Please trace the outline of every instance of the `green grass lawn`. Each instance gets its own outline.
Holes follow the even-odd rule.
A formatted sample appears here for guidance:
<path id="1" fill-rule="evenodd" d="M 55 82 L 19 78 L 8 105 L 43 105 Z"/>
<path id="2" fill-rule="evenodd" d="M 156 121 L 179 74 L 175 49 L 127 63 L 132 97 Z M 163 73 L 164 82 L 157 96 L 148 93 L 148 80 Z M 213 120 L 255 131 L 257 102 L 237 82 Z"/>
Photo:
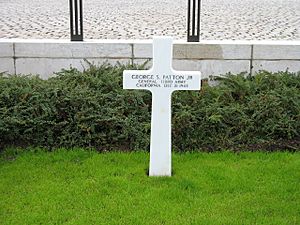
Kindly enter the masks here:
<path id="1" fill-rule="evenodd" d="M 227 152 L 215 153 L 195 153 L 173 154 L 173 178 L 151 178 L 146 175 L 148 166 L 149 154 L 143 152 L 129 153 L 110 153 L 102 154 L 78 150 L 68 151 L 60 150 L 52 153 L 40 152 L 19 154 L 16 158 L 2 156 L 0 163 L 0 224 L 155 224 L 231 224 L 300 224 L 300 153 L 245 153 L 235 154 Z"/>

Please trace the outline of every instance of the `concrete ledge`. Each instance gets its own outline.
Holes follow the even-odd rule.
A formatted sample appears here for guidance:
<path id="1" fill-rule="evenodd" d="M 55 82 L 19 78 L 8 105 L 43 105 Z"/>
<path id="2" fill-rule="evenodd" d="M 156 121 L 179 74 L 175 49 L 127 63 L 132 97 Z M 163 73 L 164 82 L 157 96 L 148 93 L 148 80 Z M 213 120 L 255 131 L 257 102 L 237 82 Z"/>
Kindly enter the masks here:
<path id="1" fill-rule="evenodd" d="M 14 56 L 13 43 L 1 43 L 0 41 L 0 58 L 12 57 Z"/>
<path id="2" fill-rule="evenodd" d="M 253 72 L 257 72 L 261 70 L 266 70 L 272 72 L 285 71 L 287 70 L 291 72 L 299 72 L 300 70 L 300 61 L 284 60 L 271 61 L 261 60 L 257 60 L 253 61 Z"/>
<path id="3" fill-rule="evenodd" d="M 18 57 L 44 58 L 94 58 L 132 58 L 132 49 L 130 44 L 110 43 L 97 43 L 75 42 L 70 42 L 68 43 L 15 43 L 15 56 Z"/>
<path id="4" fill-rule="evenodd" d="M 15 67 L 13 58 L 0 58 L 0 73 L 4 72 L 5 73 L 11 74 L 15 74 Z"/>
<path id="5" fill-rule="evenodd" d="M 42 40 L 0 39 L 0 71 L 6 71 L 12 74 L 39 74 L 45 79 L 64 68 L 74 67 L 82 70 L 88 66 L 83 59 L 86 59 L 96 64 L 100 64 L 106 61 L 112 64 L 119 62 L 125 64 L 134 62 L 140 64 L 152 58 L 152 40 L 86 40 L 83 42 L 71 42 L 68 40 Z M 199 43 L 188 43 L 184 41 L 174 41 L 174 59 L 173 63 L 174 69 L 181 70 L 196 70 L 202 72 L 204 79 L 211 75 L 215 75 L 224 74 L 228 72 L 236 73 L 245 72 L 250 73 L 250 64 L 252 63 L 254 72 L 262 69 L 272 71 L 286 70 L 287 68 L 291 71 L 300 71 L 300 42 L 283 42 L 233 41 L 203 41 Z M 151 67 L 151 60 L 147 66 Z"/>
<path id="6" fill-rule="evenodd" d="M 190 43 L 184 44 L 174 44 L 173 57 L 176 59 L 241 59 L 239 60 L 247 59 L 251 59 L 251 45 L 247 45 L 241 44 L 242 45 L 234 44 L 212 44 Z M 134 44 L 133 49 L 133 54 L 135 58 L 152 58 L 152 44 L 143 44 Z"/>
<path id="7" fill-rule="evenodd" d="M 152 44 L 150 43 L 145 44 L 141 43 L 137 43 L 139 44 L 133 44 L 133 55 L 135 59 L 139 59 L 152 58 L 153 56 L 152 48 Z"/>
<path id="8" fill-rule="evenodd" d="M 174 47 L 174 58 L 177 59 L 240 59 L 238 60 L 245 59 L 251 59 L 251 46 L 249 45 L 238 45 L 226 44 L 228 45 L 220 44 L 206 44 L 208 45 L 200 44 L 175 44 Z"/>
<path id="9" fill-rule="evenodd" d="M 174 60 L 173 63 L 173 68 L 177 70 L 197 70 L 201 72 L 202 74 L 202 79 L 209 78 L 210 75 L 214 76 L 219 75 L 225 74 L 230 72 L 234 74 L 239 74 L 237 73 L 245 72 L 250 73 L 250 61 L 246 60 L 192 60 L 194 61 L 186 60 Z"/>
<path id="10" fill-rule="evenodd" d="M 186 71 L 200 71 L 202 74 L 202 79 L 209 78 L 210 75 L 223 75 L 230 72 L 234 74 L 242 73 L 243 72 L 250 73 L 250 60 L 186 60 L 174 59 L 173 62 L 173 69 L 177 70 Z M 133 62 L 140 65 L 144 63 L 150 59 L 137 59 Z M 152 60 L 151 60 L 147 63 L 147 67 L 151 68 L 152 64 Z"/>
<path id="11" fill-rule="evenodd" d="M 46 79 L 50 77 L 55 73 L 61 71 L 62 69 L 66 69 L 75 68 L 81 71 L 90 67 L 84 59 L 68 59 L 34 58 L 20 58 L 16 60 L 16 74 L 27 74 L 40 75 L 42 79 Z M 100 65 L 106 62 L 114 65 L 118 63 L 126 64 L 130 63 L 130 60 L 122 59 L 85 59 L 89 62 L 95 65 Z"/>
<path id="12" fill-rule="evenodd" d="M 296 43 L 298 44 L 292 45 L 264 45 L 258 44 L 253 46 L 253 59 L 258 60 L 266 59 L 273 60 L 280 60 L 284 59 L 293 60 L 300 60 L 300 44 Z"/>

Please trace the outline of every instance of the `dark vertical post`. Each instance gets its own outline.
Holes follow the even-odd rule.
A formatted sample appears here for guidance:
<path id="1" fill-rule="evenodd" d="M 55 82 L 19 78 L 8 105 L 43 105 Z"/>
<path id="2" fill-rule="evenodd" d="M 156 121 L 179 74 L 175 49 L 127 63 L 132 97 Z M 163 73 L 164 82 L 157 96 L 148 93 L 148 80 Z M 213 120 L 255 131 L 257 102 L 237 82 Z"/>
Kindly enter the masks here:
<path id="1" fill-rule="evenodd" d="M 188 17 L 187 36 L 188 36 L 187 38 L 188 42 L 199 42 L 200 40 L 200 16 L 201 0 L 188 0 L 188 12 L 187 19 Z"/>
<path id="2" fill-rule="evenodd" d="M 71 41 L 83 41 L 83 9 L 82 0 L 69 0 L 70 6 L 70 27 Z"/>

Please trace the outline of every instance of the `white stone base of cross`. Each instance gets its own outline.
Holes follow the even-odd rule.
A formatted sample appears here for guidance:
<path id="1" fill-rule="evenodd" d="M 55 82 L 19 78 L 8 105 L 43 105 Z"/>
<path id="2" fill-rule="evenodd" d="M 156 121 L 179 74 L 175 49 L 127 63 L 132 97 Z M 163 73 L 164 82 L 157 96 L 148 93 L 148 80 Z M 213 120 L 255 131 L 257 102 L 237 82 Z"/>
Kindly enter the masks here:
<path id="1" fill-rule="evenodd" d="M 200 90 L 201 84 L 201 73 L 197 71 L 176 71 L 172 69 L 173 43 L 173 39 L 170 37 L 154 37 L 153 42 L 153 67 L 149 70 L 125 70 L 123 73 L 123 89 L 143 89 L 150 90 L 152 94 L 152 104 L 151 127 L 150 158 L 149 176 L 171 176 L 171 96 L 173 91 L 180 90 Z"/>

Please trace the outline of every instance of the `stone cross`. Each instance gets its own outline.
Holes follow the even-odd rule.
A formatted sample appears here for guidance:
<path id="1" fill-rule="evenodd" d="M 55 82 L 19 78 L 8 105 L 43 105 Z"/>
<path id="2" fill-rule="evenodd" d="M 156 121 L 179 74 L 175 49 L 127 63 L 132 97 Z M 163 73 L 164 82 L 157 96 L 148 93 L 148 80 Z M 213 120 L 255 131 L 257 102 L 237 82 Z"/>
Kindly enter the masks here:
<path id="1" fill-rule="evenodd" d="M 173 91 L 180 90 L 200 90 L 201 74 L 200 72 L 184 71 L 176 71 L 172 69 L 173 46 L 173 41 L 171 37 L 154 37 L 153 42 L 153 67 L 149 70 L 125 70 L 123 73 L 123 89 L 143 89 L 151 91 L 152 95 L 151 135 L 150 150 L 150 161 L 149 176 L 171 176 L 171 96 Z"/>

